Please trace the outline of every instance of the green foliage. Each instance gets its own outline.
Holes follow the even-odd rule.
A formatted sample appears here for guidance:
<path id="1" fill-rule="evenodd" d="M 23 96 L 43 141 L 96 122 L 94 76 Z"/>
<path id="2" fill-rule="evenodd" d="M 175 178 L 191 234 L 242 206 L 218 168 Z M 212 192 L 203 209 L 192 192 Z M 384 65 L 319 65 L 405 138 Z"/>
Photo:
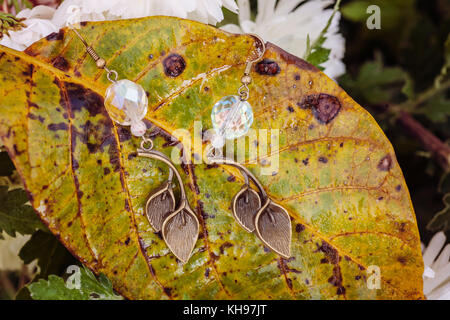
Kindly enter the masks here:
<path id="1" fill-rule="evenodd" d="M 40 267 L 40 272 L 37 278 L 46 278 L 51 274 L 62 274 L 68 265 L 77 263 L 75 259 L 67 250 L 52 234 L 39 230 L 34 233 L 30 239 L 22 248 L 18 254 L 25 264 L 28 264 L 37 259 L 38 266 Z"/>
<path id="2" fill-rule="evenodd" d="M 20 30 L 24 25 L 21 21 L 24 19 L 19 19 L 10 14 L 5 13 L 0 11 L 0 39 L 2 38 L 4 34 L 9 35 L 9 31 L 13 31 Z"/>
<path id="3" fill-rule="evenodd" d="M 8 152 L 0 152 L 0 176 L 10 176 L 13 172 L 15 168 L 7 153 Z"/>
<path id="4" fill-rule="evenodd" d="M 435 83 L 435 87 L 439 88 L 444 80 L 447 76 L 448 74 L 448 70 L 450 67 L 450 34 L 449 34 L 445 43 L 444 48 L 444 56 L 445 62 L 441 70 L 441 71 L 440 75 L 436 78 Z"/>
<path id="5" fill-rule="evenodd" d="M 309 34 L 307 37 L 307 46 L 305 54 L 304 59 L 308 62 L 319 68 L 321 70 L 325 69 L 320 65 L 328 60 L 331 50 L 322 46 L 326 40 L 326 34 L 336 13 L 339 11 L 341 0 L 337 0 L 333 9 L 333 11 L 325 27 L 321 32 L 316 40 L 311 44 Z"/>
<path id="6" fill-rule="evenodd" d="M 47 281 L 42 279 L 37 282 L 28 285 L 31 296 L 34 300 L 122 300 L 123 298 L 114 292 L 111 283 L 106 276 L 101 274 L 97 279 L 91 271 L 85 267 L 80 268 L 75 268 L 65 283 L 63 278 L 54 275 L 50 275 Z"/>
<path id="7" fill-rule="evenodd" d="M 445 123 L 450 115 L 450 100 L 446 98 L 445 94 L 441 94 L 435 96 L 428 101 L 427 101 L 425 105 L 419 109 L 414 112 L 425 115 L 430 121 L 438 123 Z"/>
<path id="8" fill-rule="evenodd" d="M 340 80 L 341 85 L 347 90 L 351 92 L 353 97 L 359 101 L 370 104 L 375 104 L 384 103 L 398 99 L 400 94 L 404 96 L 412 96 L 412 83 L 410 78 L 407 73 L 398 67 L 385 67 L 379 57 L 374 61 L 366 62 L 360 69 L 358 75 L 354 78 L 347 74 L 343 76 Z"/>
<path id="9" fill-rule="evenodd" d="M 442 178 L 439 185 L 439 191 L 444 194 L 443 201 L 445 207 L 440 211 L 436 213 L 432 220 L 427 224 L 427 229 L 434 231 L 439 230 L 443 230 L 445 231 L 450 230 L 450 172 L 447 172 Z"/>
<path id="10" fill-rule="evenodd" d="M 28 200 L 26 193 L 23 189 L 8 190 L 8 186 L 0 186 L 0 232 L 4 231 L 11 236 L 15 236 L 16 232 L 23 234 L 32 234 L 37 229 L 45 230 L 47 229 L 41 222 L 31 206 L 27 204 Z"/>

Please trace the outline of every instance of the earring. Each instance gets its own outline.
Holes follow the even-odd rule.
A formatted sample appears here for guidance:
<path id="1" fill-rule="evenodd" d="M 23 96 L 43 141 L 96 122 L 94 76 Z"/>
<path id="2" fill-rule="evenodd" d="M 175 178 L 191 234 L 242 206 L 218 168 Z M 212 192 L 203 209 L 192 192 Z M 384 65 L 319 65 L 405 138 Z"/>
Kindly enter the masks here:
<path id="1" fill-rule="evenodd" d="M 168 166 L 170 171 L 168 180 L 159 187 L 151 192 L 146 204 L 146 212 L 149 222 L 156 231 L 162 231 L 162 235 L 167 245 L 177 258 L 184 263 L 188 261 L 198 237 L 199 227 L 199 221 L 188 203 L 183 183 L 179 173 L 169 158 L 159 151 L 152 150 L 153 144 L 151 139 L 144 138 L 138 151 L 138 156 L 146 157 L 164 162 Z M 172 188 L 172 182 L 173 172 L 176 175 L 181 193 L 178 206 L 175 210 L 176 203 Z"/>
<path id="2" fill-rule="evenodd" d="M 153 141 L 145 136 L 147 128 L 143 120 L 147 112 L 148 100 L 144 89 L 138 84 L 126 79 L 118 80 L 118 73 L 114 70 L 109 70 L 106 66 L 106 62 L 87 43 L 77 30 L 69 24 L 69 28 L 77 35 L 84 45 L 88 54 L 93 58 L 98 68 L 103 69 L 107 72 L 107 78 L 112 84 L 106 89 L 104 104 L 111 119 L 120 125 L 129 126 L 133 135 L 142 138 L 140 147 L 137 151 L 138 156 L 144 157 L 164 162 L 169 168 L 169 176 L 166 182 L 151 192 L 146 203 L 145 212 L 150 224 L 156 232 L 161 231 L 164 240 L 171 251 L 182 263 L 187 263 L 198 238 L 199 226 L 199 221 L 188 203 L 183 183 L 180 175 L 176 168 L 169 158 L 162 153 L 153 149 Z M 177 207 L 172 187 L 172 181 L 174 173 L 177 179 L 181 194 Z"/>
<path id="3" fill-rule="evenodd" d="M 231 207 L 233 216 L 240 226 L 249 232 L 254 232 L 265 245 L 278 254 L 285 258 L 290 258 L 290 246 L 292 235 L 291 221 L 288 212 L 281 206 L 273 202 L 267 194 L 259 181 L 247 168 L 231 159 L 222 156 L 222 150 L 226 139 L 234 140 L 246 134 L 253 123 L 253 113 L 251 105 L 247 101 L 249 97 L 249 85 L 253 80 L 250 74 L 253 64 L 261 60 L 265 52 L 265 43 L 259 36 L 251 34 L 258 41 L 261 48 L 258 58 L 247 63 L 245 69 L 237 95 L 227 96 L 219 100 L 213 107 L 211 114 L 212 123 L 215 133 L 209 140 L 207 155 L 209 163 L 228 165 L 238 168 L 244 178 L 245 183 L 239 192 L 233 197 Z M 250 181 L 257 187 L 258 192 L 251 188 Z"/>

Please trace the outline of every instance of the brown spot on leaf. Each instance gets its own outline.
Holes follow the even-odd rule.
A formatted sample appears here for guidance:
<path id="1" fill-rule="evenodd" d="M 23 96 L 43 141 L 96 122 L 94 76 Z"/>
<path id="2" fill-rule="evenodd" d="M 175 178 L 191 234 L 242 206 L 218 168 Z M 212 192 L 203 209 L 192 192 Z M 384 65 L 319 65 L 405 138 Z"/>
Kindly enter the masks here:
<path id="1" fill-rule="evenodd" d="M 93 117 L 99 114 L 103 114 L 108 117 L 109 117 L 104 107 L 103 98 L 98 94 L 93 91 L 82 86 L 78 84 L 68 82 L 64 82 L 63 85 L 67 93 L 67 97 L 73 116 L 73 112 L 79 112 L 83 110 L 87 110 L 92 118 Z M 61 103 L 65 109 L 64 105 L 65 101 L 63 100 Z M 56 80 L 55 83 L 59 83 Z M 62 85 L 58 84 L 60 87 Z"/>
<path id="2" fill-rule="evenodd" d="M 67 131 L 69 128 L 67 124 L 63 122 L 55 124 L 50 124 L 46 127 L 50 130 L 53 131 L 62 130 Z"/>
<path id="3" fill-rule="evenodd" d="M 176 77 L 180 75 L 185 69 L 186 67 L 186 63 L 183 57 L 177 54 L 171 54 L 163 60 L 163 63 L 165 74 L 170 77 Z"/>
<path id="4" fill-rule="evenodd" d="M 330 263 L 334 265 L 333 270 L 333 274 L 328 280 L 328 282 L 337 288 L 337 295 L 345 295 L 345 288 L 343 287 L 342 280 L 343 282 L 341 270 L 339 263 L 340 261 L 340 257 L 338 251 L 325 241 L 322 241 L 322 245 L 317 250 L 323 252 L 326 258 Z"/>
<path id="5" fill-rule="evenodd" d="M 172 288 L 168 287 L 164 287 L 163 289 L 164 291 L 167 295 L 167 296 L 171 297 L 172 292 Z"/>
<path id="6" fill-rule="evenodd" d="M 63 40 L 64 36 L 64 30 L 62 29 L 60 29 L 59 32 L 54 32 L 46 36 L 46 40 L 51 41 L 58 41 Z"/>
<path id="7" fill-rule="evenodd" d="M 28 70 L 27 70 L 21 73 L 23 74 L 23 75 L 27 77 L 31 77 L 33 75 L 34 67 L 34 66 L 35 65 L 31 64 L 28 66 Z"/>
<path id="8" fill-rule="evenodd" d="M 320 123 L 327 124 L 335 118 L 338 114 L 341 108 L 341 104 L 338 99 L 334 96 L 322 93 L 321 94 L 309 95 L 300 103 L 300 107 L 303 109 L 311 108 L 313 113 L 315 117 Z"/>
<path id="9" fill-rule="evenodd" d="M 306 227 L 302 224 L 298 223 L 296 226 L 295 231 L 298 233 L 302 232 L 305 228 Z"/>
<path id="10" fill-rule="evenodd" d="M 292 280 L 290 278 L 286 278 L 286 282 L 290 290 L 291 289 L 292 291 L 293 283 L 292 285 Z"/>
<path id="11" fill-rule="evenodd" d="M 281 70 L 279 66 L 275 61 L 268 59 L 263 59 L 263 60 L 259 62 L 255 65 L 255 69 L 258 74 L 265 75 L 274 76 L 280 73 Z"/>
<path id="12" fill-rule="evenodd" d="M 407 263 L 407 258 L 403 256 L 401 256 L 397 258 L 397 261 L 401 263 L 402 265 L 406 265 Z"/>
<path id="13" fill-rule="evenodd" d="M 323 163 L 327 163 L 328 161 L 329 160 L 325 157 L 321 156 L 322 157 L 319 157 L 318 161 Z"/>
<path id="14" fill-rule="evenodd" d="M 28 117 L 33 120 L 38 120 L 42 123 L 43 123 L 45 119 L 41 116 L 40 115 L 38 116 L 34 114 L 30 113 L 29 112 Z"/>
<path id="15" fill-rule="evenodd" d="M 392 167 L 392 158 L 389 154 L 385 156 L 384 156 L 379 162 L 377 166 L 378 169 L 382 171 L 389 171 Z"/>
<path id="16" fill-rule="evenodd" d="M 68 61 L 63 57 L 61 56 L 59 56 L 54 59 L 53 58 L 52 64 L 54 67 L 63 71 L 67 71 L 68 70 L 70 66 Z"/>
<path id="17" fill-rule="evenodd" d="M 221 245 L 219 249 L 220 249 L 220 253 L 223 254 L 224 254 L 224 251 L 225 249 L 233 246 L 230 242 L 226 241 L 228 242 L 225 242 Z"/>

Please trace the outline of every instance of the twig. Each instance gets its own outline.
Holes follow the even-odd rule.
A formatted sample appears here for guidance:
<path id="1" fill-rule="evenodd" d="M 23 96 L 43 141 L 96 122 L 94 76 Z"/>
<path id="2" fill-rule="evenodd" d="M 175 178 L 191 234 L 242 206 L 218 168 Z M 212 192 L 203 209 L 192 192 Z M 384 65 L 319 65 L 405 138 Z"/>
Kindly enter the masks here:
<path id="1" fill-rule="evenodd" d="M 447 80 L 438 87 L 433 87 L 418 95 L 416 99 L 409 100 L 401 104 L 389 106 L 389 104 L 372 105 L 376 108 L 383 112 L 387 112 L 398 116 L 397 120 L 407 131 L 411 135 L 421 142 L 424 148 L 430 152 L 444 171 L 450 170 L 450 146 L 441 140 L 419 122 L 412 117 L 410 113 L 414 113 L 416 108 L 436 95 L 450 88 L 450 80 Z"/>
<path id="2" fill-rule="evenodd" d="M 417 98 L 413 100 L 409 100 L 401 104 L 390 107 L 390 111 L 401 113 L 399 112 L 407 110 L 406 111 L 414 113 L 415 112 L 415 108 L 419 106 L 436 95 L 449 89 L 450 89 L 450 79 L 446 81 L 441 83 L 440 83 L 439 87 L 432 87 L 424 92 L 417 96 Z"/>
<path id="3" fill-rule="evenodd" d="M 446 171 L 450 169 L 450 148 L 447 144 L 443 142 L 437 137 L 416 120 L 408 113 L 404 111 L 401 111 L 398 120 L 400 124 L 404 126 L 407 131 L 413 136 L 420 141 L 425 148 L 432 153 L 436 160 L 442 168 Z"/>

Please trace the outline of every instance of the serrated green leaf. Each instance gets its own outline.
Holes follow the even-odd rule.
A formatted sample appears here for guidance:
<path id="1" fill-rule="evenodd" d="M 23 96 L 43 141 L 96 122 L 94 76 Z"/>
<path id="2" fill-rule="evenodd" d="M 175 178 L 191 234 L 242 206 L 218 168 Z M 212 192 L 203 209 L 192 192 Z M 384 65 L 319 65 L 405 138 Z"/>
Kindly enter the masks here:
<path id="1" fill-rule="evenodd" d="M 325 70 L 324 69 L 321 65 L 323 63 L 327 61 L 328 61 L 329 55 L 331 51 L 331 49 L 323 48 L 324 47 L 320 47 L 310 54 L 308 58 L 308 62 L 309 62 L 317 67 L 321 70 Z"/>
<path id="2" fill-rule="evenodd" d="M 40 268 L 40 272 L 37 278 L 47 278 L 48 275 L 53 274 L 63 274 L 67 266 L 72 264 L 76 264 L 76 260 L 69 252 L 52 234 L 39 230 L 34 233 L 30 239 L 22 248 L 19 253 L 19 257 L 23 260 L 26 265 L 37 259 L 38 265 Z"/>
<path id="3" fill-rule="evenodd" d="M 373 61 L 367 62 L 362 66 L 356 79 L 346 76 L 341 78 L 340 82 L 346 90 L 352 91 L 355 96 L 367 103 L 372 104 L 382 103 L 388 101 L 392 101 L 394 97 L 400 93 L 407 93 L 407 95 L 412 95 L 412 81 L 408 74 L 399 67 L 385 67 L 380 59 L 378 59 Z"/>
<path id="4" fill-rule="evenodd" d="M 328 30 L 335 15 L 339 10 L 341 0 L 337 0 L 333 9 L 333 12 L 328 20 L 326 25 L 312 45 L 311 46 L 309 34 L 307 37 L 307 42 L 306 46 L 307 48 L 304 57 L 305 60 L 310 63 L 317 67 L 321 70 L 325 69 L 320 65 L 328 60 L 331 50 L 326 48 L 322 47 L 326 39 L 326 34 Z"/>
<path id="5" fill-rule="evenodd" d="M 8 190 L 8 186 L 0 186 L 0 232 L 4 231 L 11 236 L 15 236 L 17 232 L 21 234 L 32 234 L 36 229 L 47 230 L 47 229 L 39 219 L 31 206 L 27 205 L 28 199 L 24 190 L 20 189 Z"/>
<path id="6" fill-rule="evenodd" d="M 443 93 L 442 95 L 438 95 L 434 97 L 427 102 L 424 107 L 420 108 L 417 112 L 423 114 L 432 121 L 438 123 L 436 122 L 445 123 L 450 115 L 450 100 L 446 99 L 445 95 Z"/>
<path id="7" fill-rule="evenodd" d="M 47 281 L 42 279 L 35 283 L 28 285 L 31 296 L 34 300 L 122 300 L 122 297 L 114 293 L 111 282 L 107 278 L 106 276 L 101 274 L 98 279 L 94 276 L 92 272 L 83 266 L 77 270 L 72 276 L 77 279 L 69 286 L 70 278 L 66 283 L 63 278 L 54 275 L 50 275 Z"/>
<path id="8" fill-rule="evenodd" d="M 31 297 L 35 300 L 86 300 L 80 290 L 72 289 L 67 288 L 63 279 L 59 277 L 54 275 L 50 275 L 47 281 L 42 279 L 35 283 L 29 284 L 28 288 L 30 291 Z"/>

